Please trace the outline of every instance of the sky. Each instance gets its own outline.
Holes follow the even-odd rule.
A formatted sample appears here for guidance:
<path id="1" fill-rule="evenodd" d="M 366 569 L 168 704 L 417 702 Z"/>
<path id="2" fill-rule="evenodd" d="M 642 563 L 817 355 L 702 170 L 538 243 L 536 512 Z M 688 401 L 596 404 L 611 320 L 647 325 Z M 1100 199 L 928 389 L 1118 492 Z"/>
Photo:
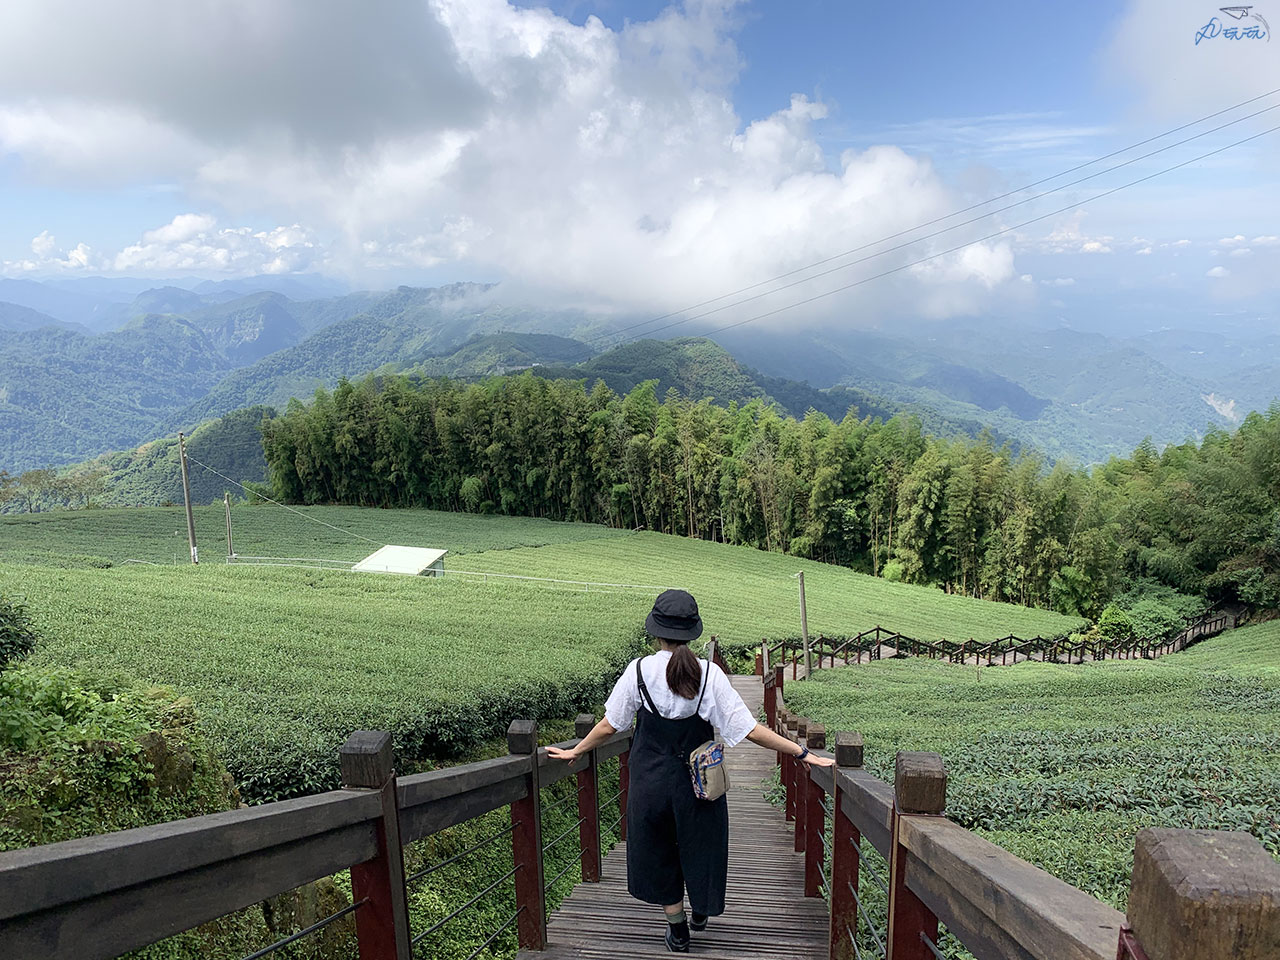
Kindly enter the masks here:
<path id="1" fill-rule="evenodd" d="M 723 314 L 742 319 L 783 306 L 786 319 L 906 315 L 943 319 L 993 312 L 1097 310 L 1098 297 L 1266 312 L 1280 297 L 1280 130 L 1090 203 L 1088 197 L 1280 125 L 1280 93 L 1142 147 L 949 220 L 940 218 L 1280 87 L 1279 6 L 1255 5 L 1241 18 L 1196 0 L 876 5 L 817 0 L 780 3 L 695 0 L 680 4 L 578 0 L 547 5 L 486 0 L 274 0 L 133 0 L 91 5 L 75 0 L 9 0 L 0 7 L 0 277 L 226 277 L 318 272 L 358 286 L 498 280 L 509 298 L 614 311 L 673 311 L 863 247 L 832 272 Z M 1233 120 L 1232 126 L 1007 211 L 999 208 Z M 933 220 L 934 226 L 869 246 Z"/>

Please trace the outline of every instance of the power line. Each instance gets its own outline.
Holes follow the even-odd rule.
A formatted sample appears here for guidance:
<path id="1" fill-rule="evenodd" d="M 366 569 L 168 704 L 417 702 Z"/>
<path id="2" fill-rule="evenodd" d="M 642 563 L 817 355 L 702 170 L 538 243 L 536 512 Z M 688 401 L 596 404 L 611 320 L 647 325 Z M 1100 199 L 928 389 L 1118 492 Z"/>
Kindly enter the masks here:
<path id="1" fill-rule="evenodd" d="M 763 298 L 877 258 L 984 220 L 995 215 L 1035 201 L 1186 144 L 1230 126 L 1280 108 L 1280 103 L 1181 140 L 1035 195 L 1014 202 L 944 228 L 889 247 L 826 270 L 700 313 L 652 329 L 619 342 L 626 343 Z M 887 237 L 865 245 L 861 249 L 884 242 L 893 237 Z M 855 251 L 849 251 L 823 262 L 841 258 Z M 1067 209 L 1078 205 L 1072 203 Z M 803 269 L 812 269 L 815 264 Z"/>
<path id="2" fill-rule="evenodd" d="M 279 502 L 217 471 L 188 454 L 187 459 L 226 481 L 261 499 L 290 511 L 308 520 L 336 531 L 379 546 L 383 545 L 378 541 L 346 529 L 341 528 L 315 517 L 309 515 L 288 505 Z"/>
<path id="3" fill-rule="evenodd" d="M 939 258 L 977 244 L 987 241 L 1084 205 L 1226 151 L 1280 130 L 1279 125 L 1250 136 L 1087 198 L 984 236 L 898 266 L 790 304 L 720 327 L 704 332 L 705 336 L 725 331 L 799 307 L 884 277 Z"/>
<path id="4" fill-rule="evenodd" d="M 944 221 L 1048 182 L 1179 132 L 1183 130 L 1279 93 L 1280 87 L 1240 102 L 1117 150 L 1095 158 L 1049 176 L 936 218 L 913 226 L 873 241 L 772 277 L 705 300 L 687 307 L 641 321 L 586 340 L 587 344 L 612 338 L 633 329 L 673 317 L 776 282 L 826 264 L 915 231 Z M 640 337 L 626 338 L 618 343 L 625 343 Z M 639 336 L 647 336 L 658 330 L 652 330 Z M 1046 191 L 1042 196 L 1055 191 Z M 1241 119 L 1248 119 L 1256 114 Z M 992 211 L 989 215 L 998 211 Z M 916 239 L 928 239 L 924 237 Z"/>

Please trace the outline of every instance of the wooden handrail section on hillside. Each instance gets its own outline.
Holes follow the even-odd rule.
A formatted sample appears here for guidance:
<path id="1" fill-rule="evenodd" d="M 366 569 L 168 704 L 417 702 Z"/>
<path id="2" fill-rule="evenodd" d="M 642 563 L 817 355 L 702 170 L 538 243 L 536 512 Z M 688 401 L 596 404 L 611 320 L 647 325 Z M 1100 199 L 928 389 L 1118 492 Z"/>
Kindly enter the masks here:
<path id="1" fill-rule="evenodd" d="M 1110 659 L 1150 659 L 1184 650 L 1190 645 L 1238 626 L 1239 617 L 1229 613 L 1219 613 L 1192 620 L 1179 633 L 1167 638 L 1088 639 L 1072 642 L 1063 638 L 1022 638 L 1012 635 L 985 642 L 974 641 L 920 640 L 878 625 L 846 638 L 829 638 L 821 634 L 809 641 L 814 669 L 862 663 L 864 655 L 869 663 L 889 657 L 916 656 L 958 664 L 1005 665 L 1026 661 L 1082 663 Z M 802 640 L 790 638 L 771 643 L 764 639 L 755 655 L 757 676 L 769 676 L 773 665 L 790 665 L 792 679 L 799 679 L 804 673 Z"/>
<path id="2" fill-rule="evenodd" d="M 340 871 L 352 869 L 356 926 L 360 960 L 409 960 L 414 950 L 404 903 L 403 845 L 506 807 L 511 817 L 512 870 L 516 891 L 514 911 L 488 942 L 510 927 L 525 951 L 547 947 L 540 793 L 558 781 L 576 776 L 578 821 L 577 837 L 582 882 L 600 880 L 600 803 L 593 787 L 602 761 L 620 759 L 619 823 L 625 838 L 629 731 L 621 731 L 575 764 L 549 758 L 532 721 L 512 722 L 508 756 L 400 778 L 392 770 L 389 734 L 354 733 L 341 752 L 344 788 L 320 795 L 0 854 L 0 955 L 7 960 L 105 960 Z M 863 768 L 863 740 L 855 733 L 834 733 L 834 753 L 826 754 L 826 730 L 785 707 L 783 666 L 775 662 L 764 680 L 764 707 L 772 729 L 836 760 L 836 767 L 817 768 L 778 754 L 787 819 L 795 822 L 794 847 L 803 854 L 804 896 L 827 898 L 830 942 L 815 944 L 814 954 L 842 960 L 877 954 L 892 960 L 934 960 L 941 925 L 980 960 L 1141 960 L 1143 944 L 1160 948 L 1146 960 L 1274 960 L 1280 953 L 1280 867 L 1249 834 L 1145 829 L 1139 835 L 1128 917 L 945 818 L 946 772 L 935 754 L 899 754 L 894 785 L 882 782 Z M 864 841 L 888 864 L 882 876 L 865 860 Z M 887 909 L 869 906 L 876 886 L 886 894 Z M 574 724 L 579 735 L 590 729 L 595 718 L 584 714 Z M 767 933 L 761 933 L 760 956 L 770 955 Z"/>

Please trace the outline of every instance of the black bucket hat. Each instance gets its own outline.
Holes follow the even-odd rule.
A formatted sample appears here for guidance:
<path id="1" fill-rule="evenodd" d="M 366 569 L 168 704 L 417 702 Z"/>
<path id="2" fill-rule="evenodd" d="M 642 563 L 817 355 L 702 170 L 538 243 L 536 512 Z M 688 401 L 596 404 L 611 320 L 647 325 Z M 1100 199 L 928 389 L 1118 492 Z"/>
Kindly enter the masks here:
<path id="1" fill-rule="evenodd" d="M 664 592 L 658 596 L 645 622 L 646 632 L 652 637 L 680 642 L 687 642 L 697 638 L 703 633 L 703 627 L 696 601 L 687 591 L 672 589 Z"/>

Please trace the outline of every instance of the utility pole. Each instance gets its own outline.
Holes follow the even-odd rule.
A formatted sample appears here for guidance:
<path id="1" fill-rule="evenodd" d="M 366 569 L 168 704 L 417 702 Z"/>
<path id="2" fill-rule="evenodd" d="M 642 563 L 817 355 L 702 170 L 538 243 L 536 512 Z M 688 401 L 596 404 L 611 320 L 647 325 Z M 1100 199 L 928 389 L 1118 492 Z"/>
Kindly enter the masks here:
<path id="1" fill-rule="evenodd" d="M 232 528 L 231 509 L 229 501 L 229 492 L 224 492 L 224 503 L 226 514 L 226 528 L 227 550 L 228 562 L 234 558 L 234 554 L 232 536 Z"/>
<path id="2" fill-rule="evenodd" d="M 181 431 L 179 435 L 181 475 L 182 479 L 191 559 L 192 564 L 198 564 L 198 552 L 189 485 L 188 467 L 185 451 L 185 438 Z"/>
<path id="3" fill-rule="evenodd" d="M 807 612 L 803 571 L 798 573 L 801 626 L 803 645 L 803 649 L 806 671 L 806 676 L 811 676 L 813 669 L 809 638 L 807 627 Z"/>

